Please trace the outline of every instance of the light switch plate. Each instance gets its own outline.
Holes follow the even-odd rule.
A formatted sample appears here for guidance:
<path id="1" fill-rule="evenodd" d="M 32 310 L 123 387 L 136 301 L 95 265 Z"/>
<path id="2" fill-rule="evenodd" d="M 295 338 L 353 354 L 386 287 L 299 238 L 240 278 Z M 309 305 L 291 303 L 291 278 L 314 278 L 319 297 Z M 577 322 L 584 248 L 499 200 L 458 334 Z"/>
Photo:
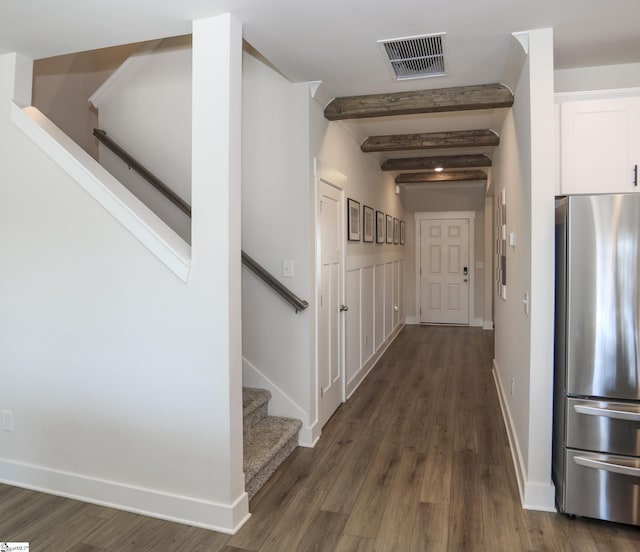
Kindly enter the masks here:
<path id="1" fill-rule="evenodd" d="M 2 431 L 12 432 L 14 430 L 13 411 L 3 410 L 1 415 L 2 421 Z"/>
<path id="2" fill-rule="evenodd" d="M 285 277 L 290 278 L 294 277 L 294 261 L 291 259 L 286 259 L 282 261 L 282 276 Z"/>

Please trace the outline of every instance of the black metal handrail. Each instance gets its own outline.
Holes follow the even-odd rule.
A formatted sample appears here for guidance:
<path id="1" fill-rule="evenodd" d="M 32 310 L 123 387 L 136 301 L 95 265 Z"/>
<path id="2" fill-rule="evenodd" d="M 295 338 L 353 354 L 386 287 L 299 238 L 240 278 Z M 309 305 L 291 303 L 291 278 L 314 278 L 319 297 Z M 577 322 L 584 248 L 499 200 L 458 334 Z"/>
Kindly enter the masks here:
<path id="1" fill-rule="evenodd" d="M 96 138 L 145 179 L 186 214 L 191 218 L 191 206 L 186 202 L 158 178 L 141 164 L 120 146 L 107 136 L 106 131 L 95 128 L 92 133 Z M 307 308 L 310 304 L 296 295 L 242 250 L 242 262 L 288 302 L 293 306 L 297 313 Z"/>
<path id="2" fill-rule="evenodd" d="M 97 128 L 93 130 L 93 134 L 96 138 L 121 159 L 131 168 L 137 172 L 174 204 L 191 218 L 191 206 L 179 196 L 150 171 L 129 154 L 120 146 L 110 138 L 107 135 L 106 131 Z"/>
<path id="3" fill-rule="evenodd" d="M 296 313 L 305 309 L 310 305 L 306 300 L 301 299 L 279 281 L 258 263 L 243 251 L 242 252 L 242 263 L 246 266 L 261 278 L 266 283 L 287 301 L 295 309 Z"/>

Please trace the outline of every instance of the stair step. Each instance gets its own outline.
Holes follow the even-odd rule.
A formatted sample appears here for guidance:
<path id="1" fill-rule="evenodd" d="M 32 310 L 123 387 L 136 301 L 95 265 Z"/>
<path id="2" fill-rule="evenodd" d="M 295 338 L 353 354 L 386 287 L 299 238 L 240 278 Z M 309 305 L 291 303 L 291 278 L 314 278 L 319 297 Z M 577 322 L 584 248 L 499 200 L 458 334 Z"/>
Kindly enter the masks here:
<path id="1" fill-rule="evenodd" d="M 284 460 L 291 454 L 298 444 L 298 432 L 302 424 L 299 420 L 288 418 L 268 416 L 255 423 L 244 435 L 244 459 L 245 489 L 251 499 Z"/>
<path id="2" fill-rule="evenodd" d="M 268 415 L 268 403 L 271 397 L 270 391 L 262 389 L 243 387 L 243 428 L 245 433 L 252 427 Z"/>

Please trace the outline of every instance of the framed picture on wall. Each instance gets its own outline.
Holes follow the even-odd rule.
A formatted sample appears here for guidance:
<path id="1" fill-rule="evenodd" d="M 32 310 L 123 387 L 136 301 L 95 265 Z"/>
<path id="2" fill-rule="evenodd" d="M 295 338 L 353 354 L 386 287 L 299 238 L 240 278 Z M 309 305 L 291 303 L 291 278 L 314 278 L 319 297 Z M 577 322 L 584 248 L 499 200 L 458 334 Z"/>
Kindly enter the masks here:
<path id="1" fill-rule="evenodd" d="M 348 241 L 360 241 L 361 237 L 360 207 L 360 203 L 348 197 L 347 203 L 348 223 Z"/>
<path id="2" fill-rule="evenodd" d="M 404 221 L 400 221 L 400 244 L 403 245 L 405 244 L 405 223 Z"/>
<path id="3" fill-rule="evenodd" d="M 364 205 L 363 208 L 363 242 L 374 242 L 374 230 L 375 224 L 374 215 L 374 211 L 371 207 Z"/>
<path id="4" fill-rule="evenodd" d="M 397 218 L 393 218 L 393 243 L 398 245 L 399 241 L 400 227 L 400 222 Z"/>
<path id="5" fill-rule="evenodd" d="M 376 243 L 385 243 L 385 214 L 381 211 L 376 211 Z"/>
<path id="6" fill-rule="evenodd" d="M 393 243 L 393 217 L 389 215 L 386 215 L 386 243 L 391 244 L 389 243 Z"/>

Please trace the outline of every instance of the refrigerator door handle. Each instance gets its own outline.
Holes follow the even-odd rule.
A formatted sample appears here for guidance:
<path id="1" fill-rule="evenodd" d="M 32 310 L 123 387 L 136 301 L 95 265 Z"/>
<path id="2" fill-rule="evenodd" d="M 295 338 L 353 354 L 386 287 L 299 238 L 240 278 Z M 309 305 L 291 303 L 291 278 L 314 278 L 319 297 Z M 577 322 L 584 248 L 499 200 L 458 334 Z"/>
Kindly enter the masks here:
<path id="1" fill-rule="evenodd" d="M 574 458 L 575 463 L 584 467 L 603 470 L 609 472 L 625 475 L 636 477 L 640 477 L 640 468 L 619 464 L 612 462 L 608 462 L 592 458 L 576 456 Z"/>
<path id="2" fill-rule="evenodd" d="M 599 416 L 621 420 L 636 421 L 640 422 L 640 409 L 638 412 L 608 409 L 577 404 L 573 406 L 577 413 L 582 414 L 595 416 Z"/>

